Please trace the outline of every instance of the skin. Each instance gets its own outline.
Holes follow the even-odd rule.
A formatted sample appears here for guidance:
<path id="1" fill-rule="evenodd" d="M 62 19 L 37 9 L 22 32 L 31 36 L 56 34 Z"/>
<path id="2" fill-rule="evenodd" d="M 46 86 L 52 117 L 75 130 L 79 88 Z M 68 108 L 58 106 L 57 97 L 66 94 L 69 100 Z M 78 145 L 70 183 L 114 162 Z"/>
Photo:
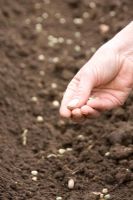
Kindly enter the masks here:
<path id="1" fill-rule="evenodd" d="M 88 118 L 98 117 L 103 111 L 112 109 L 117 107 L 123 105 L 131 91 L 133 87 L 133 22 L 132 22 L 121 31 L 113 38 L 105 44 L 99 48 L 93 56 L 79 71 L 70 82 L 65 92 L 61 103 L 60 112 L 61 116 L 67 118 L 71 118 L 75 121 L 79 121 Z"/>

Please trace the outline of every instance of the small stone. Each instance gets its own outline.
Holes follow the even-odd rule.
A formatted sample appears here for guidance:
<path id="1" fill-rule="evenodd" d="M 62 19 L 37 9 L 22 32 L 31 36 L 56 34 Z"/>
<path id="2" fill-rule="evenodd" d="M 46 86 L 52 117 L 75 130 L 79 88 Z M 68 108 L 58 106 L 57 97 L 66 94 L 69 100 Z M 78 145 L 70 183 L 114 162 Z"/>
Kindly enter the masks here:
<path id="1" fill-rule="evenodd" d="M 108 189 L 107 188 L 103 188 L 102 191 L 103 194 L 107 194 L 108 193 Z"/>
<path id="2" fill-rule="evenodd" d="M 44 61 L 45 60 L 45 56 L 42 54 L 41 53 L 38 57 L 39 62 L 40 61 Z"/>
<path id="3" fill-rule="evenodd" d="M 31 174 L 34 176 L 37 176 L 38 175 L 38 171 L 34 170 L 32 172 L 31 170 Z"/>
<path id="4" fill-rule="evenodd" d="M 41 116 L 37 116 L 37 122 L 43 122 L 44 120 L 45 119 Z"/>
<path id="5" fill-rule="evenodd" d="M 33 181 L 37 181 L 37 176 L 33 176 L 32 179 Z"/>
<path id="6" fill-rule="evenodd" d="M 63 154 L 67 151 L 64 149 L 60 149 L 58 150 L 59 154 Z"/>
<path id="7" fill-rule="evenodd" d="M 101 24 L 99 27 L 101 33 L 104 34 L 108 32 L 110 28 L 109 26 L 105 24 Z"/>
<path id="8" fill-rule="evenodd" d="M 56 100 L 55 99 L 52 103 L 54 107 L 59 107 L 60 105 L 59 101 Z"/>
<path id="9" fill-rule="evenodd" d="M 73 179 L 70 179 L 68 182 L 68 187 L 69 189 L 73 189 L 75 184 Z"/>

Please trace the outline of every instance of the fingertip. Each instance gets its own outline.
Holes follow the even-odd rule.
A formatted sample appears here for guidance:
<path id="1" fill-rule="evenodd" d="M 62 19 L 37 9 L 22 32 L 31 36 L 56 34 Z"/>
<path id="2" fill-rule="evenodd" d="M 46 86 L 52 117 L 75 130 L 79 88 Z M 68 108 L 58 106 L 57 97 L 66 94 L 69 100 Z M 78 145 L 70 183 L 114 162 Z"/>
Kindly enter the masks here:
<path id="1" fill-rule="evenodd" d="M 66 118 L 70 118 L 71 116 L 71 111 L 68 109 L 66 108 L 62 109 L 64 108 L 60 108 L 59 112 L 61 117 Z"/>

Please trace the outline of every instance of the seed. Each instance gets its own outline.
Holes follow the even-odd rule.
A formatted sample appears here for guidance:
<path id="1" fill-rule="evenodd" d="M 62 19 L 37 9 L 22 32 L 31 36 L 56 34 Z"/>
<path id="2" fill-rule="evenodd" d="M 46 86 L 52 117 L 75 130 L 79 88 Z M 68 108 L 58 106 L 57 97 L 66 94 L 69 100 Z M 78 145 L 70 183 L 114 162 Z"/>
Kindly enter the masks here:
<path id="1" fill-rule="evenodd" d="M 45 74 L 46 73 L 42 70 L 39 72 L 41 76 L 44 76 Z"/>
<path id="2" fill-rule="evenodd" d="M 44 120 L 45 119 L 41 116 L 37 116 L 37 122 L 43 122 Z"/>
<path id="3" fill-rule="evenodd" d="M 84 140 L 86 138 L 82 135 L 78 135 L 77 138 L 80 140 Z"/>
<path id="4" fill-rule="evenodd" d="M 64 38 L 63 37 L 59 37 L 58 40 L 59 43 L 64 43 Z"/>
<path id="5" fill-rule="evenodd" d="M 38 33 L 42 31 L 42 24 L 38 23 L 39 24 L 36 24 L 35 28 Z"/>
<path id="6" fill-rule="evenodd" d="M 47 157 L 47 158 L 56 157 L 58 157 L 54 154 L 49 154 Z"/>
<path id="7" fill-rule="evenodd" d="M 90 17 L 90 14 L 88 12 L 84 12 L 83 14 L 83 18 L 85 18 L 86 19 Z"/>
<path id="8" fill-rule="evenodd" d="M 103 188 L 102 191 L 103 194 L 107 194 L 108 193 L 108 189 L 107 188 Z"/>
<path id="9" fill-rule="evenodd" d="M 45 20 L 46 19 L 48 18 L 48 13 L 43 13 L 42 16 Z"/>
<path id="10" fill-rule="evenodd" d="M 73 40 L 71 39 L 67 39 L 66 42 L 66 44 L 71 45 L 73 42 Z"/>
<path id="11" fill-rule="evenodd" d="M 41 61 L 45 60 L 45 56 L 42 54 L 41 53 L 38 57 L 38 60 Z"/>
<path id="12" fill-rule="evenodd" d="M 33 181 L 37 181 L 37 177 L 35 176 L 33 176 L 32 179 Z"/>
<path id="13" fill-rule="evenodd" d="M 55 99 L 52 103 L 54 107 L 59 107 L 60 103 L 56 100 Z"/>
<path id="14" fill-rule="evenodd" d="M 68 187 L 69 189 L 73 189 L 74 187 L 74 180 L 72 179 L 71 178 L 68 182 Z"/>
<path id="15" fill-rule="evenodd" d="M 66 22 L 65 18 L 60 18 L 59 21 L 61 24 L 65 24 Z"/>
<path id="16" fill-rule="evenodd" d="M 66 151 L 72 151 L 74 149 L 70 148 L 67 148 Z"/>
<path id="17" fill-rule="evenodd" d="M 54 57 L 52 60 L 53 63 L 58 63 L 59 62 L 59 58 L 58 57 Z"/>
<path id="18" fill-rule="evenodd" d="M 27 143 L 27 138 L 28 128 L 27 130 L 26 128 L 22 134 L 22 144 L 25 146 Z"/>
<path id="19" fill-rule="evenodd" d="M 80 52 L 81 51 L 81 47 L 78 45 L 77 44 L 74 48 L 74 49 L 76 52 Z"/>
<path id="20" fill-rule="evenodd" d="M 101 33 L 104 34 L 108 32 L 110 28 L 109 27 L 109 26 L 105 24 L 101 24 L 99 27 Z"/>
<path id="21" fill-rule="evenodd" d="M 32 172 L 31 170 L 31 174 L 34 176 L 37 176 L 38 175 L 38 171 L 34 170 Z"/>
<path id="22" fill-rule="evenodd" d="M 59 154 L 63 154 L 67 151 L 64 149 L 60 149 L 58 150 Z"/>
<path id="23" fill-rule="evenodd" d="M 80 38 L 81 37 L 81 33 L 79 32 L 75 32 L 74 34 L 76 38 Z"/>
<path id="24" fill-rule="evenodd" d="M 31 99 L 32 102 L 37 102 L 38 100 L 39 99 L 35 96 L 31 97 Z"/>
<path id="25" fill-rule="evenodd" d="M 56 197 L 56 200 L 62 200 L 62 197 Z"/>
<path id="26" fill-rule="evenodd" d="M 57 84 L 56 83 L 52 83 L 51 86 L 54 90 L 55 89 L 57 88 Z"/>
<path id="27" fill-rule="evenodd" d="M 81 18 L 75 18 L 74 20 L 73 18 L 73 23 L 77 25 L 79 25 L 83 24 L 83 19 Z"/>
<path id="28" fill-rule="evenodd" d="M 92 9 L 96 7 L 96 3 L 94 2 L 90 2 L 89 5 L 91 9 L 92 7 Z"/>
<path id="29" fill-rule="evenodd" d="M 105 155 L 107 158 L 110 154 L 110 152 L 106 152 Z"/>
<path id="30" fill-rule="evenodd" d="M 104 197 L 105 200 L 107 200 L 111 198 L 111 195 L 110 194 L 106 194 Z"/>

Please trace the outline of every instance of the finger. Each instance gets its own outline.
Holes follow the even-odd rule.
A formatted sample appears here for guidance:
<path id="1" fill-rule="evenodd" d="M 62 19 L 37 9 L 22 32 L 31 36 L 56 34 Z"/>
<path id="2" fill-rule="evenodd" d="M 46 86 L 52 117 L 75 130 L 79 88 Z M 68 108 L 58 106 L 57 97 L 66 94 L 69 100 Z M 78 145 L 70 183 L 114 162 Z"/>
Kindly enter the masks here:
<path id="1" fill-rule="evenodd" d="M 79 118 L 83 117 L 83 116 L 80 109 L 79 108 L 75 108 L 77 109 L 72 110 L 72 116 L 75 118 Z"/>
<path id="2" fill-rule="evenodd" d="M 116 100 L 115 101 L 114 97 L 107 98 L 97 97 L 91 100 L 89 100 L 87 101 L 87 105 L 97 110 L 103 111 L 108 110 L 110 110 L 118 106 L 118 104 Z"/>
<path id="3" fill-rule="evenodd" d="M 85 106 L 81 107 L 81 113 L 85 116 L 89 118 L 93 118 L 91 117 L 95 118 L 100 116 L 100 112 L 92 108 L 87 105 L 83 105 Z"/>
<path id="4" fill-rule="evenodd" d="M 77 74 L 68 85 L 68 86 L 65 92 L 61 103 L 60 110 L 60 115 L 63 117 L 69 118 L 71 115 L 71 110 L 67 108 L 69 107 L 67 107 L 69 100 L 70 102 L 77 91 L 79 81 L 78 76 L 78 74 Z"/>
<path id="5" fill-rule="evenodd" d="M 81 72 L 81 75 L 77 90 L 74 96 L 73 95 L 73 99 L 68 103 L 68 108 L 70 109 L 79 108 L 84 105 L 87 101 L 91 93 L 91 91 L 94 85 L 95 79 L 93 72 L 93 70 L 87 66 L 88 68 L 86 72 L 85 68 L 83 72 Z"/>

